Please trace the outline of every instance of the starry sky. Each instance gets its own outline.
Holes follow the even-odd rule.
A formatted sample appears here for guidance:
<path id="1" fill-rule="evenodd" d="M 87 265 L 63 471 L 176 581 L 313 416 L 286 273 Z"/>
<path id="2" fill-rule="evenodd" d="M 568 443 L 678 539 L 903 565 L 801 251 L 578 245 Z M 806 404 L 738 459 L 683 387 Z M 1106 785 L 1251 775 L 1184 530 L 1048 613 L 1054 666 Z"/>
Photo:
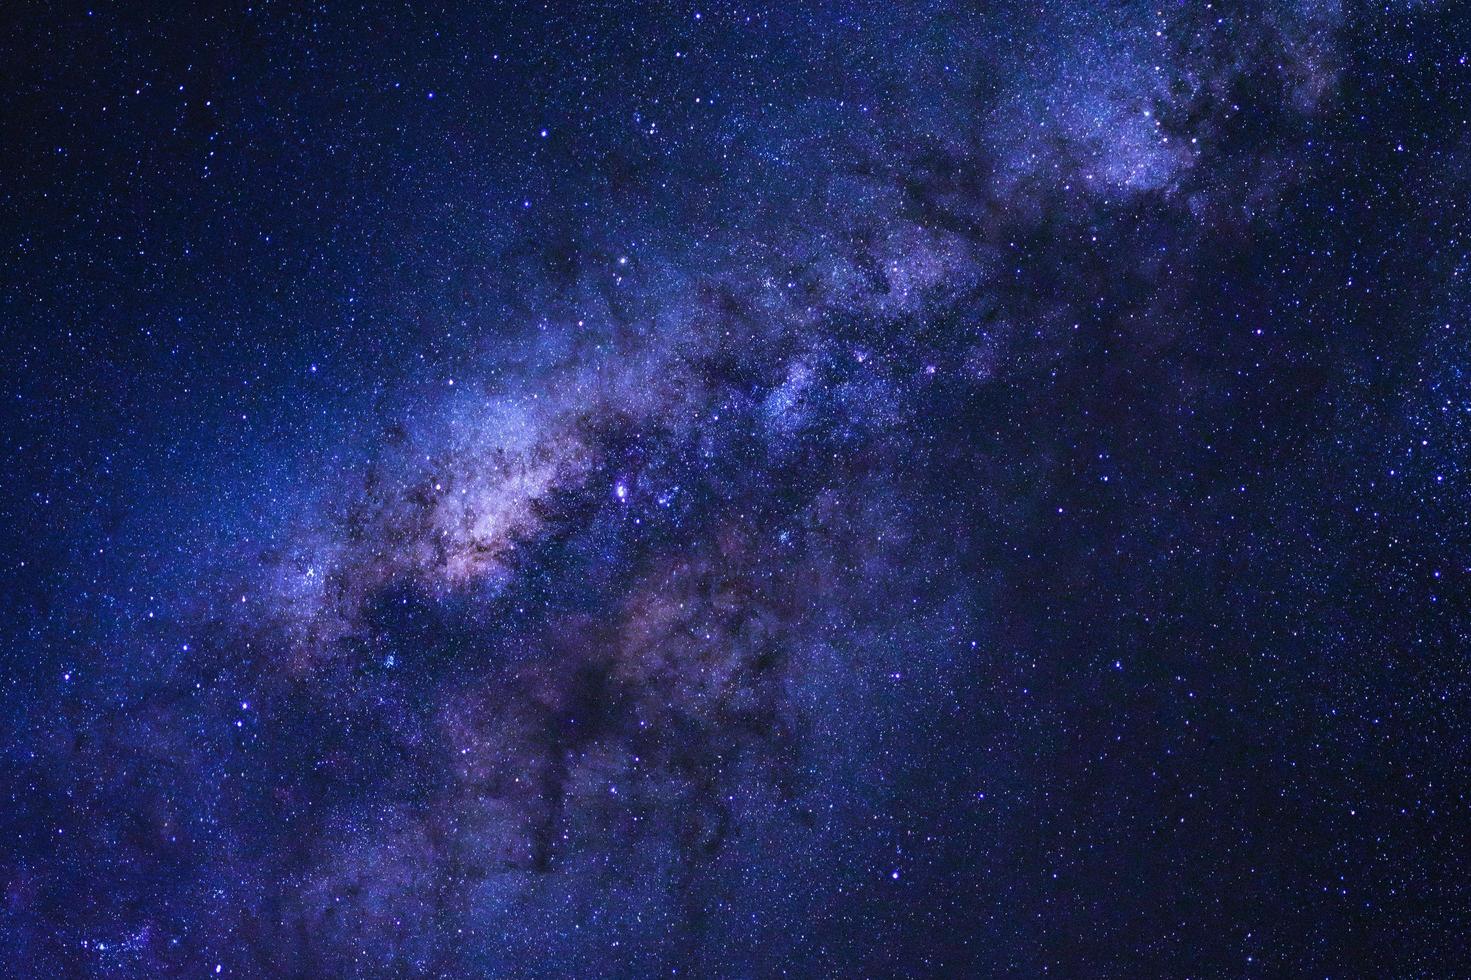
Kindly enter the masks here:
<path id="1" fill-rule="evenodd" d="M 1471 914 L 1471 627 L 1471 18 L 1455 0 L 649 2 L 77 4 L 20 1 L 0 44 L 0 949 L 12 977 L 792 977 L 1465 975 Z"/>

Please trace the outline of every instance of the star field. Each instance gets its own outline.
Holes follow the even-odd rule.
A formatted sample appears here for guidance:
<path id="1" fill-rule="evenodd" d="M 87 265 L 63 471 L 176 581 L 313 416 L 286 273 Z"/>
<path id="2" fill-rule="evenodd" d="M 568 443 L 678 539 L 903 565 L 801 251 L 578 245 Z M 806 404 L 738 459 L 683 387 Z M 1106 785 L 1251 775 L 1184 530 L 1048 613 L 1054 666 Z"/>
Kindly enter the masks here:
<path id="1" fill-rule="evenodd" d="M 1471 423 L 1471 17 L 1450 0 L 1052 3 L 837 0 L 766 6 L 716 3 L 21 5 L 0 45 L 0 396 L 0 877 L 0 947 L 11 976 L 464 977 L 1457 976 L 1470 969 L 1468 592 Z"/>

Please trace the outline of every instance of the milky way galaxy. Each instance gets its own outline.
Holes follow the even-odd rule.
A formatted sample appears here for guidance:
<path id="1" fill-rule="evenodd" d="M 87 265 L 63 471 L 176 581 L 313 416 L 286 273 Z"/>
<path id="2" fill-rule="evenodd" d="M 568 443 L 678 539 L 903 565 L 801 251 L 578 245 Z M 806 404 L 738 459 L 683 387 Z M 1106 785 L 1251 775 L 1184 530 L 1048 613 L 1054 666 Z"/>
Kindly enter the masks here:
<path id="1" fill-rule="evenodd" d="M 34 5 L 0 43 L 3 237 L 0 597 L 3 972 L 21 977 L 1459 976 L 1471 921 L 1468 625 L 1471 269 L 1471 15 L 1450 0 L 1052 3 L 839 0 L 767 6 L 717 3 L 408 5 Z"/>

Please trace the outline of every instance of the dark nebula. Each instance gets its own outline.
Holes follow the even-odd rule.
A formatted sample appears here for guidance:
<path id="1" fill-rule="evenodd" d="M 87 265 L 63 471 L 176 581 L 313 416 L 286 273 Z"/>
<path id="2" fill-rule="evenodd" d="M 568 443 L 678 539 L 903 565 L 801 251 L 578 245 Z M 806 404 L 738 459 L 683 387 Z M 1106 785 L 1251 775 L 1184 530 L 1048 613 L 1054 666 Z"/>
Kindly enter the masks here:
<path id="1" fill-rule="evenodd" d="M 21 3 L 0 38 L 0 380 L 0 872 L 5 976 L 485 977 L 1458 976 L 1471 974 L 1471 659 L 1471 11 L 1453 0 L 1039 3 L 1014 0 L 662 4 Z"/>

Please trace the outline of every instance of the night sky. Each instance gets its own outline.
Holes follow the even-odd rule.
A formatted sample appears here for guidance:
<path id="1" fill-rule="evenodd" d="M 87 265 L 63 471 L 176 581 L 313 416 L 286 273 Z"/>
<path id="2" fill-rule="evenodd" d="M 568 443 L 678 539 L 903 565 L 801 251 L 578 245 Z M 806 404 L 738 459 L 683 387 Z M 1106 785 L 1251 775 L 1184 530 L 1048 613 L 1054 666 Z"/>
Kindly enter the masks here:
<path id="1" fill-rule="evenodd" d="M 1452 0 L 824 1 L 816 3 L 170 4 L 7 3 L 0 54 L 0 944 L 6 977 L 1315 977 L 1471 976 L 1471 10 Z"/>

